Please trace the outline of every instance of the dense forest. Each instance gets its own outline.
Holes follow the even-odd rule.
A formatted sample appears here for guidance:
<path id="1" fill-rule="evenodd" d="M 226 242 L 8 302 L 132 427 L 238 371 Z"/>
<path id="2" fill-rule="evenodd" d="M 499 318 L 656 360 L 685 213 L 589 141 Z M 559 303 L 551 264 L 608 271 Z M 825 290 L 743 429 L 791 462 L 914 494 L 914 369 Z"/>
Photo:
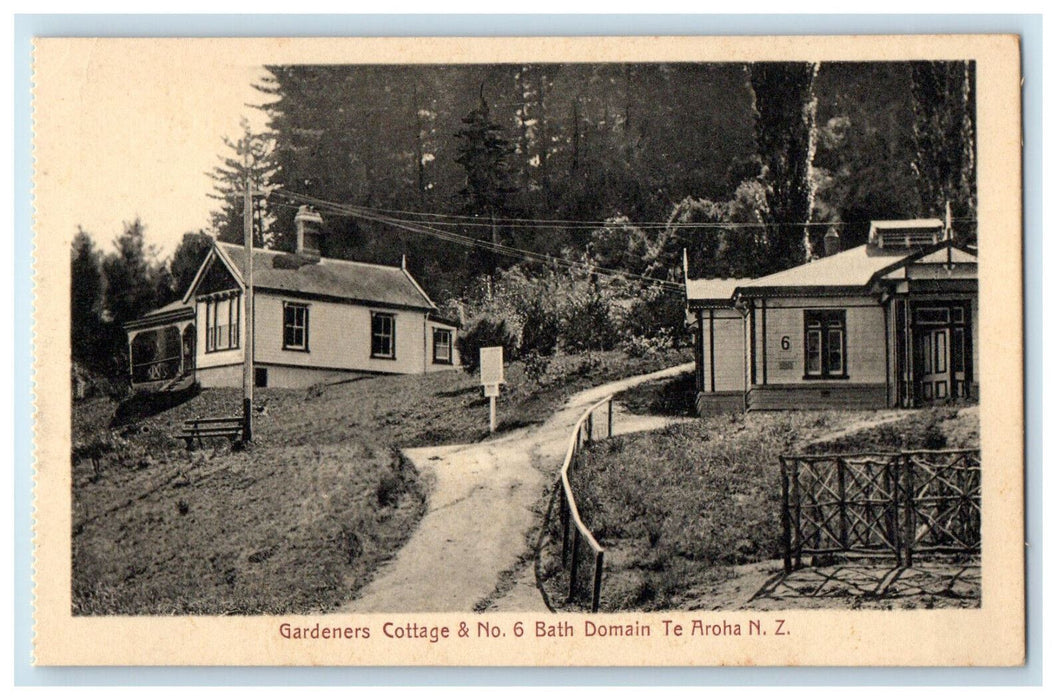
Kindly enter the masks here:
<path id="1" fill-rule="evenodd" d="M 513 344 L 549 352 L 559 343 L 573 347 L 610 345 L 622 336 L 682 338 L 682 304 L 675 294 L 686 249 L 692 276 L 754 276 L 799 264 L 822 254 L 823 235 L 834 228 L 847 248 L 863 241 L 872 218 L 943 217 L 949 202 L 957 235 L 975 242 L 975 64 L 958 62 L 858 63 L 271 66 L 259 86 L 268 118 L 266 131 L 227 142 L 212 175 L 218 207 L 206 232 L 189 234 L 169 263 L 146 263 L 140 223 L 131 224 L 106 256 L 80 235 L 72 255 L 75 286 L 82 276 L 91 292 L 74 292 L 75 325 L 109 327 L 98 335 L 119 352 L 120 323 L 177 297 L 188 265 L 214 237 L 242 240 L 243 210 L 238 196 L 248 175 L 256 192 L 254 219 L 257 244 L 291 250 L 296 207 L 313 203 L 326 219 L 325 255 L 394 264 L 402 257 L 433 297 L 467 321 L 485 318 L 513 336 Z M 566 327 L 565 319 L 612 318 L 612 331 L 599 339 Z M 534 329 L 545 324 L 547 340 L 536 340 Z"/>

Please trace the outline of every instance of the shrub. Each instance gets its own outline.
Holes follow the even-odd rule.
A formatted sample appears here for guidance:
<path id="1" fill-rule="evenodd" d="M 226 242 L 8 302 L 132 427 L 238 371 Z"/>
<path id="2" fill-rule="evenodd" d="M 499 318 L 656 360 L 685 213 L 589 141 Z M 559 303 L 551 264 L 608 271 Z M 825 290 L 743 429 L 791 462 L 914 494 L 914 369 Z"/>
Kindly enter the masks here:
<path id="1" fill-rule="evenodd" d="M 592 290 L 583 299 L 579 299 L 570 307 L 563 320 L 561 338 L 566 348 L 573 350 L 612 350 L 618 341 L 618 332 L 610 313 L 609 302 L 596 290 Z"/>
<path id="2" fill-rule="evenodd" d="M 624 339 L 619 348 L 630 357 L 636 358 L 654 354 L 664 352 L 673 347 L 673 342 L 671 338 L 666 335 L 661 334 L 650 337 L 636 335 L 630 336 Z"/>
<path id="3" fill-rule="evenodd" d="M 529 381 L 540 384 L 550 366 L 550 358 L 537 353 L 533 353 L 525 358 L 525 366 L 524 364 L 525 375 Z"/>
<path id="4" fill-rule="evenodd" d="M 481 348 L 498 346 L 503 348 L 503 354 L 505 361 L 516 356 L 517 341 L 505 320 L 486 316 L 475 320 L 464 333 L 460 334 L 456 342 L 456 347 L 459 352 L 464 369 L 471 374 L 476 373 L 479 368 L 479 352 Z"/>
<path id="5" fill-rule="evenodd" d="M 624 329 L 631 337 L 652 338 L 664 338 L 674 347 L 680 347 L 687 338 L 686 321 L 683 302 L 678 296 L 659 288 L 646 291 L 646 295 L 638 299 L 633 303 L 624 320 Z"/>
<path id="6" fill-rule="evenodd" d="M 535 298 L 523 312 L 524 323 L 521 335 L 520 352 L 521 357 L 540 356 L 547 356 L 553 354 L 557 346 L 563 320 L 555 309 L 550 308 L 539 300 Z"/>

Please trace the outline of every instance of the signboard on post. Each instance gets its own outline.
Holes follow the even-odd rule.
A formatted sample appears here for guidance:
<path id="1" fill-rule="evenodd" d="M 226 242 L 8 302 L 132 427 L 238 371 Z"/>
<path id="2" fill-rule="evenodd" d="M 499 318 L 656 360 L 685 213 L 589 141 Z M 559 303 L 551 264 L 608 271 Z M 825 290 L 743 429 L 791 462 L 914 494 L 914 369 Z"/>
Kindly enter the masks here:
<path id="1" fill-rule="evenodd" d="M 503 347 L 484 347 L 480 349 L 480 368 L 481 382 L 484 385 L 499 384 L 505 383 L 503 364 Z"/>
<path id="2" fill-rule="evenodd" d="M 500 384 L 505 383 L 503 364 L 503 347 L 485 347 L 480 349 L 480 368 L 481 382 L 484 387 L 484 395 L 489 398 L 489 432 L 494 433 L 496 420 L 496 399 L 499 395 Z"/>

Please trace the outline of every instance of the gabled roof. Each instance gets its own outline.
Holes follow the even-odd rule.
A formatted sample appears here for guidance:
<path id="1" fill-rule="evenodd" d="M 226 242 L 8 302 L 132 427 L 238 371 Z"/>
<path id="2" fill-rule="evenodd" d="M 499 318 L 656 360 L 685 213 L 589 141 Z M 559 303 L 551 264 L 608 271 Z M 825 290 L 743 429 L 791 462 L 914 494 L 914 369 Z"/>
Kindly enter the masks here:
<path id="1" fill-rule="evenodd" d="M 388 306 L 432 310 L 437 308 L 405 268 L 325 258 L 310 262 L 290 253 L 256 248 L 253 252 L 254 286 L 258 289 L 285 292 L 293 295 L 316 296 Z M 205 261 L 186 295 L 186 299 L 190 298 L 213 258 L 220 260 L 239 283 L 243 287 L 246 264 L 246 257 L 242 246 L 216 241 L 212 253 Z"/>
<path id="2" fill-rule="evenodd" d="M 686 279 L 688 306 L 697 308 L 712 303 L 720 303 L 730 298 L 742 296 L 770 296 L 780 294 L 818 294 L 857 293 L 870 289 L 872 283 L 880 279 L 895 279 L 899 270 L 910 265 L 937 264 L 978 265 L 977 254 L 974 250 L 945 241 L 930 247 L 913 250 L 883 249 L 871 244 L 858 246 L 833 255 L 753 280 L 713 279 Z"/>
<path id="3" fill-rule="evenodd" d="M 742 286 L 742 291 L 784 287 L 863 287 L 869 283 L 877 272 L 893 264 L 904 260 L 914 253 L 910 250 L 884 250 L 872 245 L 862 245 L 801 265 L 756 279 Z"/>

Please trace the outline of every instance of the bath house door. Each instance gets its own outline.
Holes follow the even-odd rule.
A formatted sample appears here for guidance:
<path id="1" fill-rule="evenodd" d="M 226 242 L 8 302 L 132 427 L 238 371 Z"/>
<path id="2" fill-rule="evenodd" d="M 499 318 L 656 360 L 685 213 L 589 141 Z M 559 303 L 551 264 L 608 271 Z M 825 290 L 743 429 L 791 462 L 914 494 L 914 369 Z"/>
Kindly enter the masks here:
<path id="1" fill-rule="evenodd" d="M 921 333 L 921 352 L 923 359 L 923 364 L 921 382 L 921 397 L 924 402 L 932 402 L 951 398 L 951 368 L 950 335 L 949 328 L 935 328 Z"/>
<path id="2" fill-rule="evenodd" d="M 970 335 L 970 317 L 968 303 L 957 301 L 947 305 L 918 307 L 914 312 L 915 327 L 914 337 L 919 403 L 928 404 L 955 399 L 966 399 L 969 394 L 968 358 L 971 351 L 968 342 Z"/>

